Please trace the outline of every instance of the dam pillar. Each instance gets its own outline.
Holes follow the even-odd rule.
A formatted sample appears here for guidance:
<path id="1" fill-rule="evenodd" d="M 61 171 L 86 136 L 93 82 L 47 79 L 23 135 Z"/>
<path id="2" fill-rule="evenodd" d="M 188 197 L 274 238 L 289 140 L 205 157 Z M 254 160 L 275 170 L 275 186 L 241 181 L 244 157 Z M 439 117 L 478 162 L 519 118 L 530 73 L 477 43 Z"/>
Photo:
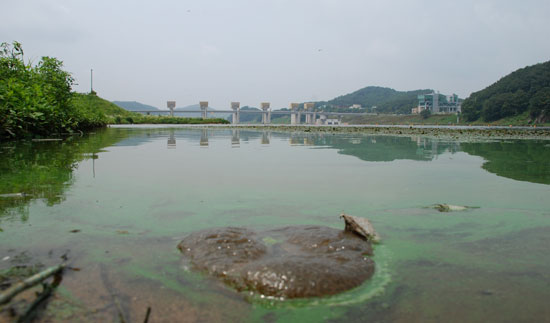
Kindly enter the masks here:
<path id="1" fill-rule="evenodd" d="M 170 111 L 170 116 L 173 117 L 174 115 L 174 110 L 176 105 L 176 101 L 167 101 L 167 107 Z"/>
<path id="2" fill-rule="evenodd" d="M 265 124 L 269 124 L 271 121 L 271 114 L 269 110 L 270 108 L 270 103 L 266 102 L 262 102 L 261 105 L 261 109 L 263 110 L 262 117 L 262 123 Z"/>
<path id="3" fill-rule="evenodd" d="M 299 106 L 299 104 L 297 103 L 292 103 L 290 104 L 291 116 L 291 125 L 296 125 L 297 123 L 297 116 L 296 111 Z"/>
<path id="4" fill-rule="evenodd" d="M 240 102 L 231 102 L 231 109 L 233 110 L 232 119 L 232 123 L 235 124 L 239 124 L 240 114 Z"/>
<path id="5" fill-rule="evenodd" d="M 304 106 L 304 110 L 306 114 L 306 118 L 305 123 L 308 124 L 313 124 L 313 113 L 314 103 L 305 103 Z"/>
<path id="6" fill-rule="evenodd" d="M 207 117 L 208 101 L 200 101 L 199 103 L 202 115 L 202 119 L 206 119 Z"/>

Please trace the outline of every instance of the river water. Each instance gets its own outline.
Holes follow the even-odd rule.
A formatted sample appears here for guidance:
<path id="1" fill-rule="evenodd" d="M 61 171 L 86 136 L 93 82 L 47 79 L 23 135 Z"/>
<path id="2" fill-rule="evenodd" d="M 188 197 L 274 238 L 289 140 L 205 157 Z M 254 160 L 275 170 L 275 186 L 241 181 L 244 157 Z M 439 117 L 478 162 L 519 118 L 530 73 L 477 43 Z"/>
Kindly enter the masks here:
<path id="1" fill-rule="evenodd" d="M 128 321 L 142 321 L 149 306 L 152 321 L 195 321 L 240 322 L 245 321 L 316 322 L 320 321 L 427 322 L 490 322 L 547 321 L 550 316 L 550 141 L 499 140 L 467 142 L 416 137 L 351 134 L 271 132 L 223 129 L 132 127 L 107 129 L 86 136 L 51 142 L 0 143 L 0 194 L 26 193 L 22 196 L 0 197 L 0 270 L 17 265 L 54 265 L 65 259 L 78 270 L 68 270 L 43 316 L 43 320 L 68 321 L 120 321 L 120 314 Z M 376 269 L 373 278 L 356 289 L 331 297 L 300 300 L 275 301 L 236 291 L 212 278 L 187 269 L 176 246 L 185 235 L 201 229 L 228 226 L 240 226 L 261 230 L 292 225 L 309 224 L 343 228 L 339 213 L 369 218 L 383 239 L 374 249 Z M 465 211 L 445 213 L 427 207 L 439 203 L 473 207 Z"/>

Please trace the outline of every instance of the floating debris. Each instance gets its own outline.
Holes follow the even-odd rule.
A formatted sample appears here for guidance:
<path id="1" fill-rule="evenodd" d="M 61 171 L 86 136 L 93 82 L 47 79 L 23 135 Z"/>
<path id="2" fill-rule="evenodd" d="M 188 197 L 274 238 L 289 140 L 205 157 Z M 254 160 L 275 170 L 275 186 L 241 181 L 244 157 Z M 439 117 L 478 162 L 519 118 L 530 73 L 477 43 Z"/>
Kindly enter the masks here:
<path id="1" fill-rule="evenodd" d="M 437 210 L 440 212 L 449 212 L 464 211 L 470 209 L 477 208 L 479 207 L 461 206 L 445 204 L 435 204 L 430 206 L 427 208 L 432 208 Z"/>

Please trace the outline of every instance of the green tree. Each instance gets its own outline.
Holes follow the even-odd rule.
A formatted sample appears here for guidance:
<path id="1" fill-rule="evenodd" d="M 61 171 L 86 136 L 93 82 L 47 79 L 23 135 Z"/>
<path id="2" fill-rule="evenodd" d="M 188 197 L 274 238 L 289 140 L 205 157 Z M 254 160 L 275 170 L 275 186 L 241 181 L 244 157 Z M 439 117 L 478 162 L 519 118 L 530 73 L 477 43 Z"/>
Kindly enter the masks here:
<path id="1" fill-rule="evenodd" d="M 431 115 L 431 111 L 428 109 L 424 109 L 426 110 L 421 111 L 420 115 L 421 115 L 423 119 L 426 119 L 430 117 Z"/>
<path id="2" fill-rule="evenodd" d="M 545 87 L 539 91 L 531 98 L 529 102 L 529 106 L 530 116 L 538 122 L 546 122 L 550 120 L 550 87 Z"/>
<path id="3" fill-rule="evenodd" d="M 11 44 L 5 43 L 0 44 L 0 138 L 12 138 L 47 135 L 54 133 L 71 132 L 79 128 L 79 121 L 83 119 L 82 113 L 71 105 L 72 94 L 71 90 L 74 80 L 70 74 L 62 69 L 63 63 L 55 58 L 43 57 L 35 66 L 25 63 L 21 44 L 16 41 Z"/>

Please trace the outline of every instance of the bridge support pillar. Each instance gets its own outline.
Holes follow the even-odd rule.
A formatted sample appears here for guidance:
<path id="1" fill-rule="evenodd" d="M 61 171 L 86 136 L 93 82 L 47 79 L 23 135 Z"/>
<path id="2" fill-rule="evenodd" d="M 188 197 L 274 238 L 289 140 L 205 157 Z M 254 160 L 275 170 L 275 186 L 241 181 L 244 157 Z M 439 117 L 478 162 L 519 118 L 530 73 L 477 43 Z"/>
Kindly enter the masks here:
<path id="1" fill-rule="evenodd" d="M 231 102 L 231 107 L 233 110 L 232 119 L 232 123 L 235 124 L 239 124 L 240 114 L 240 102 Z"/>
<path id="2" fill-rule="evenodd" d="M 207 117 L 208 101 L 200 101 L 199 103 L 202 115 L 202 119 L 206 119 Z"/>

